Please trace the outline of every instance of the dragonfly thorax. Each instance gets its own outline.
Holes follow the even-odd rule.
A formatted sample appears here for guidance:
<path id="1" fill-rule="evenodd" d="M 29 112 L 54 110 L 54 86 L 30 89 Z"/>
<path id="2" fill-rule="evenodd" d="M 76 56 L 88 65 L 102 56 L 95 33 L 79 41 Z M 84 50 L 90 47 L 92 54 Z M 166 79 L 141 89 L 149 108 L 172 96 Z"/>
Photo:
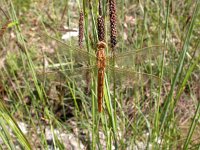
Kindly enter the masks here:
<path id="1" fill-rule="evenodd" d="M 105 47 L 105 43 L 104 42 L 100 42 L 99 44 L 98 42 L 98 47 L 96 55 L 97 59 L 97 66 L 99 69 L 102 68 L 104 69 L 106 65 L 106 60 Z"/>

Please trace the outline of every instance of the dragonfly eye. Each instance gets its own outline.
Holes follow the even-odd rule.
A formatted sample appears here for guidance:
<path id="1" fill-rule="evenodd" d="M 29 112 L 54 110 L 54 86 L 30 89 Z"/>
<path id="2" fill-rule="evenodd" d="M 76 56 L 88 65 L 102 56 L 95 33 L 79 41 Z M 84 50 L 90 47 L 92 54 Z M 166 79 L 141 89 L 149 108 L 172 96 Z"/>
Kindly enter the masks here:
<path id="1" fill-rule="evenodd" d="M 105 49 L 107 45 L 106 44 L 105 42 L 101 41 L 99 43 L 98 41 L 97 47 L 98 49 L 102 48 Z"/>

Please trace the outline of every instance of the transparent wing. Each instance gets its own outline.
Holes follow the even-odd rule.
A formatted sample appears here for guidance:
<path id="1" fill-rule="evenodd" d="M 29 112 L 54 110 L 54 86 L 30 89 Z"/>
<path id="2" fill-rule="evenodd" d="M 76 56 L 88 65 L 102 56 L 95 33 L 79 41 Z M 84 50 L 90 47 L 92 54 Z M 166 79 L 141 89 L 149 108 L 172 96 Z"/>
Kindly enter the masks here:
<path id="1" fill-rule="evenodd" d="M 124 84 L 130 82 L 128 83 L 132 83 L 142 85 L 146 84 L 147 82 L 151 80 L 152 81 L 155 83 L 159 83 L 159 81 L 162 81 L 161 80 L 158 75 L 159 74 L 147 72 L 132 69 L 120 68 L 111 66 L 107 66 L 107 72 L 111 78 L 114 78 L 115 76 L 115 82 L 124 83 Z M 162 80 L 163 83 L 165 81 L 163 80 Z"/>
<path id="2" fill-rule="evenodd" d="M 160 59 L 164 50 L 165 50 L 164 47 L 158 45 L 154 45 L 156 46 L 147 47 L 135 50 L 128 51 L 123 53 L 120 53 L 116 54 L 114 59 L 115 63 L 111 62 L 113 61 L 107 63 L 107 67 L 110 71 L 111 72 L 111 76 L 113 76 L 113 72 L 115 73 L 116 79 L 122 81 L 120 82 L 132 81 L 135 83 L 145 83 L 151 79 L 151 81 L 155 81 L 157 84 L 160 79 L 158 76 L 159 76 L 159 57 Z"/>
<path id="3" fill-rule="evenodd" d="M 140 64 L 145 64 L 154 63 L 160 57 L 164 50 L 164 47 L 159 45 L 153 45 L 153 46 L 141 48 L 142 49 L 133 49 L 126 52 L 121 53 L 117 53 L 115 56 L 115 66 L 118 66 L 118 68 L 132 68 L 137 65 Z M 109 61 L 108 64 L 113 64 L 111 57 L 108 58 Z M 111 61 L 112 63 L 110 63 Z"/>
<path id="4" fill-rule="evenodd" d="M 119 67 L 125 68 L 125 67 L 129 68 L 134 66 L 137 64 L 151 63 L 149 61 L 153 62 L 153 60 L 156 60 L 159 55 L 163 53 L 164 49 L 165 50 L 163 46 L 159 45 L 153 45 L 153 46 L 141 48 L 139 49 L 133 49 L 126 51 L 122 53 L 116 53 L 115 56 L 115 65 L 117 65 Z M 58 59 L 63 62 L 73 61 L 73 63 L 80 66 L 80 64 L 83 65 L 87 64 L 87 66 L 94 65 L 96 64 L 96 59 L 97 61 L 95 49 L 89 52 L 85 49 L 80 49 L 79 47 L 75 46 L 71 46 L 71 45 L 57 39 L 49 36 L 52 39 L 57 41 L 55 51 L 56 49 L 56 53 L 53 57 L 57 56 L 56 57 L 56 59 Z M 113 57 L 110 55 L 108 56 L 106 56 L 106 64 L 112 64 Z M 49 58 L 52 58 L 52 56 L 49 56 Z"/>
<path id="5" fill-rule="evenodd" d="M 164 49 L 163 46 L 157 45 L 153 45 L 153 46 L 141 48 L 142 49 L 134 49 L 121 53 L 117 53 L 115 56 L 115 61 L 117 65 L 125 66 L 129 64 L 130 65 L 141 63 L 143 63 L 149 59 L 155 59 L 161 54 L 162 54 Z M 97 58 L 95 54 L 95 50 L 89 52 L 84 49 L 80 49 L 80 48 L 74 46 L 70 46 L 70 45 L 65 43 L 61 41 L 59 41 L 59 48 L 60 46 L 58 53 L 62 56 L 66 57 L 68 55 L 73 56 L 76 62 L 87 62 L 88 60 L 94 63 L 95 63 L 98 58 Z M 107 64 L 110 64 L 112 61 L 113 57 L 112 55 L 108 55 L 107 57 L 106 55 L 106 60 Z"/>
<path id="6" fill-rule="evenodd" d="M 41 82 L 45 82 L 52 85 L 56 87 L 62 85 L 62 87 L 63 87 L 67 88 L 68 84 L 75 83 L 78 88 L 82 91 L 85 91 L 85 93 L 89 93 L 91 80 L 97 77 L 97 68 L 95 67 L 89 69 L 87 68 L 82 67 L 80 68 L 75 68 L 73 71 L 68 69 L 65 70 L 59 69 L 43 72 L 37 72 L 38 78 Z M 125 69 L 107 66 L 106 73 L 106 74 L 110 79 L 109 84 L 110 82 L 110 85 L 115 82 L 117 86 L 126 85 L 136 85 L 141 87 L 147 84 L 151 83 L 158 84 L 160 80 L 162 82 L 158 75 L 147 73 L 141 71 L 137 71 L 129 69 L 130 70 Z"/>
<path id="7" fill-rule="evenodd" d="M 93 66 L 96 62 L 95 50 L 91 50 L 91 52 L 89 52 L 85 49 L 80 49 L 80 48 L 76 46 L 70 45 L 70 43 L 66 43 L 53 37 L 47 36 L 49 37 L 57 42 L 54 47 L 55 53 L 54 55 L 48 55 L 48 58 L 52 60 L 54 63 L 56 60 L 56 63 L 61 62 L 69 62 L 67 61 L 73 62 L 74 65 L 89 65 L 91 63 Z"/>
<path id="8" fill-rule="evenodd" d="M 77 79 L 83 79 L 83 78 L 87 72 L 94 72 L 95 69 L 96 71 L 96 66 L 84 67 L 79 67 L 75 68 L 63 65 L 64 63 L 62 64 L 54 64 L 53 66 L 51 65 L 44 68 L 40 67 L 36 67 L 36 71 L 38 76 L 39 76 L 41 80 L 41 78 L 45 78 L 49 80 L 58 82 L 59 81 L 65 82 L 66 80 Z"/>
<path id="9" fill-rule="evenodd" d="M 97 72 L 96 69 L 96 67 L 89 68 L 87 67 L 83 67 L 71 69 L 67 69 L 59 67 L 55 68 L 50 68 L 41 70 L 41 69 L 37 71 L 37 80 L 38 78 L 39 82 L 47 84 L 46 85 L 45 87 L 48 91 L 52 87 L 60 88 L 55 91 L 59 91 L 60 89 L 64 89 L 68 91 L 68 93 L 70 88 L 75 88 L 75 90 L 85 94 L 88 94 L 90 91 L 90 86 L 91 78 L 97 75 L 92 75 Z M 78 94 L 77 92 L 76 94 Z"/>
<path id="10" fill-rule="evenodd" d="M 107 61 L 106 66 L 111 72 L 115 71 L 116 75 L 121 77 L 120 78 L 138 79 L 140 78 L 146 79 L 150 77 L 158 80 L 157 76 L 158 76 L 157 72 L 155 71 L 154 70 L 152 74 L 150 67 L 155 68 L 157 67 L 157 59 L 162 52 L 165 50 L 163 46 L 157 45 L 153 45 L 153 46 L 141 48 L 142 49 L 132 49 L 122 53 L 117 53 L 115 56 L 115 64 L 113 64 L 111 56 L 107 56 L 106 59 Z M 95 51 L 89 52 L 84 49 L 81 49 L 75 46 L 72 46 L 53 37 L 48 36 L 53 40 L 57 41 L 55 48 L 55 53 L 53 56 L 52 54 L 48 56 L 47 57 L 49 64 L 47 68 L 51 68 L 49 72 L 56 72 L 56 69 L 60 71 L 65 73 L 67 76 L 73 75 L 71 76 L 76 76 L 80 75 L 83 70 L 87 70 L 89 73 L 91 70 L 91 68 L 96 68 L 96 61 L 97 59 L 95 55 Z M 143 70 L 139 71 L 137 70 L 140 70 L 140 65 Z M 146 68 L 146 70 L 143 69 Z"/>

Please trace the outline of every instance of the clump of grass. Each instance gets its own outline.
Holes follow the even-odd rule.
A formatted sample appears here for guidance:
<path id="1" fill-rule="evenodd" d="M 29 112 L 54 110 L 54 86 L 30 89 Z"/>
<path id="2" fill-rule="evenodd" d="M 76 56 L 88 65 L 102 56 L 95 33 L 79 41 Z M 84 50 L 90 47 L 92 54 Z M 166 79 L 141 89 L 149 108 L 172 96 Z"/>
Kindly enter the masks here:
<path id="1" fill-rule="evenodd" d="M 3 41 L 0 46 L 8 50 L 13 49 L 17 49 L 17 54 L 12 52 L 7 54 L 5 67 L 0 71 L 2 82 L 0 82 L 4 90 L 4 96 L 1 96 L 0 106 L 1 110 L 0 115 L 0 125 L 3 130 L 0 131 L 0 137 L 9 149 L 15 149 L 15 139 L 17 139 L 21 145 L 27 149 L 31 149 L 31 145 L 35 148 L 39 145 L 42 149 L 47 149 L 48 145 L 45 133 L 44 128 L 50 127 L 53 138 L 53 147 L 63 149 L 64 142 L 61 141 L 55 131 L 58 129 L 73 134 L 87 147 L 91 149 L 111 149 L 115 146 L 115 149 L 158 149 L 199 148 L 198 122 L 200 105 L 198 101 L 194 114 L 193 119 L 189 119 L 183 130 L 179 124 L 181 120 L 180 115 L 176 111 L 180 98 L 183 103 L 186 101 L 192 101 L 196 102 L 199 97 L 195 93 L 194 87 L 198 84 L 198 80 L 195 79 L 198 75 L 199 54 L 191 55 L 192 50 L 199 48 L 198 32 L 199 28 L 198 24 L 199 18 L 199 0 L 196 4 L 192 1 L 167 1 L 167 3 L 160 1 L 142 1 L 134 2 L 122 1 L 123 4 L 117 6 L 115 1 L 110 0 L 109 5 L 116 8 L 113 12 L 106 13 L 107 6 L 106 1 L 99 1 L 99 7 L 97 1 L 90 1 L 90 6 L 84 1 L 82 9 L 79 4 L 80 12 L 69 11 L 72 7 L 65 1 L 56 1 L 44 7 L 48 7 L 53 18 L 50 23 L 48 19 L 52 18 L 42 11 L 44 6 L 35 7 L 30 0 L 30 12 L 35 11 L 34 20 L 22 11 L 23 18 L 27 18 L 27 24 L 23 24 L 22 30 L 19 23 L 7 32 L 12 33 L 12 37 L 22 45 L 23 49 L 16 45 L 12 47 L 12 41 L 7 36 L 3 36 Z M 53 41 L 39 36 L 39 42 L 34 41 L 38 36 L 31 36 L 44 29 L 49 33 L 59 37 L 61 33 L 56 26 L 60 20 L 59 14 L 62 14 L 62 19 L 71 28 L 73 18 L 78 23 L 78 17 L 73 17 L 80 15 L 80 19 L 79 26 L 84 29 L 79 39 L 79 46 L 86 44 L 87 51 L 95 53 L 92 49 L 98 41 L 106 41 L 110 35 L 111 47 L 117 51 L 133 50 L 138 48 L 151 46 L 153 44 L 165 45 L 167 52 L 149 59 L 143 63 L 139 60 L 134 60 L 133 56 L 128 57 L 127 63 L 134 62 L 132 67 L 136 67 L 139 71 L 151 74 L 159 75 L 166 81 L 160 80 L 160 84 L 155 83 L 152 76 L 144 83 L 140 78 L 136 79 L 142 83 L 136 85 L 136 81 L 131 79 L 120 81 L 119 78 L 114 79 L 117 85 L 111 89 L 113 74 L 106 74 L 105 78 L 103 112 L 98 114 L 97 105 L 97 73 L 91 71 L 91 87 L 88 93 L 83 90 L 85 85 L 84 79 L 77 80 L 69 73 L 76 69 L 72 64 L 74 59 L 70 48 L 60 47 Z M 24 135 L 19 129 L 15 120 L 21 120 L 29 125 L 32 133 L 28 135 Z M 0 4 L 10 4 L 11 8 L 9 13 L 14 22 L 21 16 L 16 16 L 15 6 L 12 2 L 0 1 Z M 48 74 L 39 75 L 38 66 L 45 66 L 43 68 L 58 74 L 52 77 Z M 47 45 L 57 51 L 53 53 L 45 52 L 39 53 L 38 49 L 44 49 Z M 52 67 L 45 68 L 46 62 L 53 66 L 62 66 L 64 63 L 67 67 L 59 68 L 59 71 Z M 10 126 L 14 132 L 16 137 L 11 136 L 6 126 Z M 63 15 L 62 11 L 62 6 L 66 8 L 67 16 Z M 30 26 L 33 20 L 39 26 Z M 88 61 L 89 67 L 93 62 L 89 57 Z M 78 43 L 77 40 L 72 40 L 67 43 Z M 108 34 L 107 29 L 113 27 Z M 85 44 L 81 39 L 85 36 Z M 141 55 L 139 59 L 144 59 L 144 55 Z M 179 4 L 178 9 L 172 9 Z M 25 32 L 25 30 L 31 32 L 31 35 Z M 111 22 L 107 19 L 110 14 Z M 9 109 L 5 109 L 4 102 Z M 188 22 L 188 13 L 191 19 Z M 116 16 L 116 9 L 119 10 Z M 79 14 L 83 9 L 83 14 Z M 53 25 L 53 30 L 49 28 Z M 123 35 L 127 35 L 127 40 Z M 84 13 L 84 19 L 81 17 Z M 39 135 L 36 130 L 40 131 Z M 148 55 L 148 51 L 144 52 Z M 60 72 L 67 68 L 64 72 Z"/>

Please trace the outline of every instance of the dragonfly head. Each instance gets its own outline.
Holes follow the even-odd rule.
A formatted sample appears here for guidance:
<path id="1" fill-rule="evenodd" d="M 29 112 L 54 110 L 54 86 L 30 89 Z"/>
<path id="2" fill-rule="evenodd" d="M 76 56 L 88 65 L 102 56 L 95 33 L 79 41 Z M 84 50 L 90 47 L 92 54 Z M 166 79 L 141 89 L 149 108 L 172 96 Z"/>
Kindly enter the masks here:
<path id="1" fill-rule="evenodd" d="M 101 48 L 105 49 L 107 46 L 108 45 L 104 42 L 102 41 L 99 41 L 97 45 L 97 48 L 100 49 Z"/>

